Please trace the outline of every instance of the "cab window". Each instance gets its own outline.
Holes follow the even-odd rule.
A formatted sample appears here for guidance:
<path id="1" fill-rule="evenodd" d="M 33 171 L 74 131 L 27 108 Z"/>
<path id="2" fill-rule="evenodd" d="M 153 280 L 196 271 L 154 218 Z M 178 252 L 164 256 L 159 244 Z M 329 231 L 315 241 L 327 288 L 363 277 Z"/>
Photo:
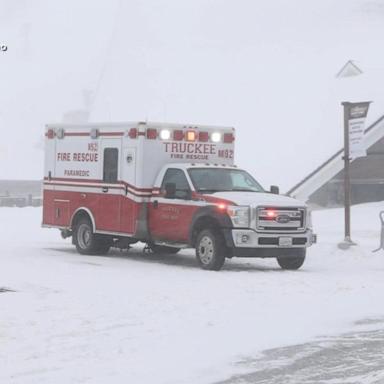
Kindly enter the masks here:
<path id="1" fill-rule="evenodd" d="M 170 168 L 165 173 L 161 187 L 161 191 L 165 196 L 166 192 L 166 188 L 167 184 L 175 184 L 175 192 L 173 198 L 186 199 L 190 194 L 190 187 L 187 179 L 185 174 L 182 170 Z"/>

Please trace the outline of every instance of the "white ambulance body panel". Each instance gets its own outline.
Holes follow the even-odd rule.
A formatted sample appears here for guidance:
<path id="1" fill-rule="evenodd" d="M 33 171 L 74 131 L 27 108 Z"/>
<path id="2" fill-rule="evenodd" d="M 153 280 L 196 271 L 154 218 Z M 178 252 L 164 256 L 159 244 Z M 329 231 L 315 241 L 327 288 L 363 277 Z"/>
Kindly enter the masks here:
<path id="1" fill-rule="evenodd" d="M 47 140 L 46 145 L 45 177 L 92 180 L 102 180 L 104 149 L 110 147 L 118 147 L 119 155 L 119 174 L 117 178 L 139 188 L 152 188 L 158 172 L 167 163 L 204 163 L 233 165 L 234 159 L 234 129 L 229 127 L 195 126 L 176 124 L 148 123 L 128 122 L 130 123 L 68 125 L 64 124 L 47 125 L 46 137 L 49 131 L 55 137 Z M 163 140 L 162 136 L 165 132 L 169 132 L 169 138 Z M 212 134 L 214 138 L 220 141 L 212 141 Z M 175 132 L 179 135 L 175 141 Z M 227 142 L 222 141 L 228 136 Z M 186 139 L 191 135 L 191 140 Z M 199 136 L 204 140 L 200 141 Z"/>

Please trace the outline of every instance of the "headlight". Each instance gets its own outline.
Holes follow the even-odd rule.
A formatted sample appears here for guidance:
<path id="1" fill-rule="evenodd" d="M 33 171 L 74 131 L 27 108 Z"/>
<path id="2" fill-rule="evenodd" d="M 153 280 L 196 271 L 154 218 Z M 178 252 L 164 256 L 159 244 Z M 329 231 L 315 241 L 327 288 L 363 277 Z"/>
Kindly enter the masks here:
<path id="1" fill-rule="evenodd" d="M 231 219 L 234 226 L 237 227 L 249 227 L 249 214 L 250 210 L 249 207 L 243 206 L 230 206 L 227 208 L 227 212 Z"/>
<path id="2" fill-rule="evenodd" d="M 306 227 L 308 228 L 312 228 L 312 212 L 311 210 L 307 208 L 306 221 Z"/>

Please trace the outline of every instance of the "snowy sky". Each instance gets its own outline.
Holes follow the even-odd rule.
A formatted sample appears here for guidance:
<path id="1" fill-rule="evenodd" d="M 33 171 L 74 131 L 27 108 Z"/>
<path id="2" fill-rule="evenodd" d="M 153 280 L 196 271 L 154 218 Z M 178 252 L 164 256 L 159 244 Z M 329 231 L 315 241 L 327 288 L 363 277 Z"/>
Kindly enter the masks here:
<path id="1" fill-rule="evenodd" d="M 95 121 L 119 121 L 146 120 L 234 126 L 237 130 L 236 164 L 248 169 L 264 186 L 279 184 L 284 192 L 342 146 L 342 120 L 341 101 L 373 100 L 368 120 L 373 121 L 384 113 L 384 95 L 381 88 L 384 78 L 384 55 L 381 51 L 384 39 L 384 2 L 377 0 L 340 0 L 336 1 L 282 0 L 257 1 L 247 0 L 113 0 L 54 1 L 44 0 L 0 0 L 0 43 L 8 46 L 8 52 L 0 52 L 0 127 L 2 134 L 0 145 L 0 178 L 41 179 L 43 170 L 43 132 L 45 123 L 61 121 L 64 112 L 83 107 L 83 90 L 90 90 L 94 95 L 91 119 Z M 335 75 L 349 58 L 361 67 L 365 75 L 347 79 L 336 79 Z"/>

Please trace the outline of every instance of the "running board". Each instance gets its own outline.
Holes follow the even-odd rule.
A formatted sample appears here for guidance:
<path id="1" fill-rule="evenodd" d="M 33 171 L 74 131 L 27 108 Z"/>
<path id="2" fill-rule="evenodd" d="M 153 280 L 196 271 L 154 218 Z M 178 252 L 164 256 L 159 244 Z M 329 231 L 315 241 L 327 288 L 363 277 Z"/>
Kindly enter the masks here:
<path id="1" fill-rule="evenodd" d="M 183 243 L 177 243 L 159 242 L 153 242 L 157 245 L 162 246 L 166 246 L 170 247 L 184 249 L 189 248 L 191 247 L 187 244 Z"/>

